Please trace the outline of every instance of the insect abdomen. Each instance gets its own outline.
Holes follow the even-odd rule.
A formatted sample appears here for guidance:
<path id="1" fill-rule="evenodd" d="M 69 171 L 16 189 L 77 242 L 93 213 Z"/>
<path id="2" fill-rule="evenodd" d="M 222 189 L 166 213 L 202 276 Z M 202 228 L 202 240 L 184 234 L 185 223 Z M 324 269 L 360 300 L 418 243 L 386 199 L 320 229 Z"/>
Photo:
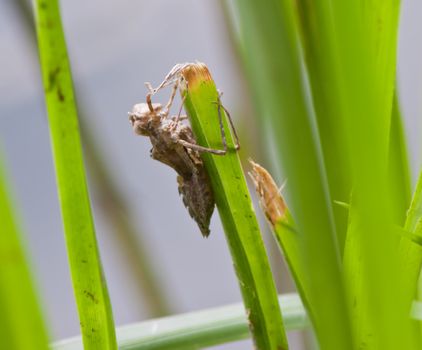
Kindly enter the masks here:
<path id="1" fill-rule="evenodd" d="M 179 185 L 178 188 L 184 204 L 188 210 L 191 216 L 197 223 L 203 236 L 208 237 L 210 233 L 209 224 L 214 209 L 215 203 L 213 194 L 207 174 L 204 168 L 200 167 L 197 172 L 194 172 L 190 178 L 185 178 L 179 175 L 177 179 Z"/>

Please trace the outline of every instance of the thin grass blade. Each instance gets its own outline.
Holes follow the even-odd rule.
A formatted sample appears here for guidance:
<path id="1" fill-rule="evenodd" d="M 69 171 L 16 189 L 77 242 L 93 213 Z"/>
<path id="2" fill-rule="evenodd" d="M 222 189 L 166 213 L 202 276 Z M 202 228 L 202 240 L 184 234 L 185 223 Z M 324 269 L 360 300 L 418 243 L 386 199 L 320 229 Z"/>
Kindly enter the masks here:
<path id="1" fill-rule="evenodd" d="M 117 349 L 111 306 L 101 264 L 95 233 L 87 187 L 81 147 L 80 136 L 69 62 L 61 21 L 58 0 L 37 0 L 36 5 L 36 24 L 41 65 L 51 138 L 58 190 L 70 267 L 85 349 L 100 349 L 104 350 Z"/>
<path id="2" fill-rule="evenodd" d="M 310 287 L 306 284 L 307 280 L 305 267 L 303 266 L 304 258 L 300 249 L 299 233 L 284 199 L 281 194 L 281 190 L 277 186 L 272 177 L 267 170 L 258 164 L 250 160 L 252 168 L 249 174 L 254 184 L 260 203 L 260 205 L 270 225 L 271 230 L 275 237 L 281 251 L 289 267 L 290 272 L 294 280 L 297 289 L 311 319 L 315 320 L 315 315 L 309 300 Z"/>
<path id="3" fill-rule="evenodd" d="M 410 170 L 406 140 L 404 132 L 403 123 L 397 90 L 394 96 L 391 121 L 390 136 L 388 171 L 390 180 L 390 186 L 396 201 L 395 222 L 401 226 L 406 218 L 406 213 L 410 205 L 411 197 L 411 191 Z"/>

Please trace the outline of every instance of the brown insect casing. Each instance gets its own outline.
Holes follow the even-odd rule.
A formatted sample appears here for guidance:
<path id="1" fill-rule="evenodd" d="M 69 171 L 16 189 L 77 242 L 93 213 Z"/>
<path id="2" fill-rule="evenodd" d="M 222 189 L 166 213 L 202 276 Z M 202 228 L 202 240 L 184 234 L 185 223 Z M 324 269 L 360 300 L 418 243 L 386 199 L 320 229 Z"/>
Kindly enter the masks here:
<path id="1" fill-rule="evenodd" d="M 209 226 L 211 217 L 215 206 L 215 202 L 208 175 L 198 152 L 192 149 L 188 149 L 181 145 L 172 141 L 179 139 L 195 144 L 197 144 L 190 127 L 191 126 L 179 124 L 177 128 L 168 133 L 166 130 L 154 133 L 150 138 L 153 145 L 151 156 L 155 159 L 172 167 L 178 174 L 177 180 L 179 193 L 182 197 L 183 203 L 188 210 L 190 215 L 197 223 L 203 236 L 208 237 L 210 233 Z M 161 128 L 166 129 L 165 125 Z"/>
<path id="2" fill-rule="evenodd" d="M 180 176 L 177 177 L 179 194 L 182 196 L 183 203 L 188 210 L 190 215 L 197 223 L 203 236 L 208 237 L 210 233 L 209 224 L 210 226 L 210 221 L 215 205 L 214 198 L 209 179 L 204 167 L 202 166 L 200 170 L 188 178 Z"/>
<path id="3" fill-rule="evenodd" d="M 240 147 L 233 123 L 228 112 L 220 102 L 220 95 L 216 96 L 216 101 L 212 101 L 217 107 L 221 131 L 222 141 L 224 149 L 214 149 L 198 145 L 192 131 L 190 125 L 181 122 L 188 117 L 180 115 L 182 109 L 179 110 L 179 115 L 169 117 L 169 111 L 179 87 L 182 95 L 199 84 L 212 80 L 210 73 L 206 65 L 200 62 L 176 64 L 165 77 L 163 81 L 157 88 L 153 88 L 150 83 L 146 83 L 149 92 L 146 98 L 146 103 L 136 104 L 128 115 L 133 128 L 137 134 L 149 137 L 152 144 L 151 157 L 173 168 L 178 174 L 178 189 L 183 201 L 191 216 L 197 223 L 203 236 L 207 237 L 210 233 L 209 224 L 215 205 L 214 196 L 209 178 L 199 152 L 207 152 L 223 156 L 227 151 L 227 145 L 220 110 L 224 110 L 227 115 L 236 139 L 236 151 Z M 152 102 L 152 95 L 167 86 L 174 86 L 168 103 L 164 106 Z"/>
<path id="4" fill-rule="evenodd" d="M 167 117 L 167 115 L 160 115 L 162 105 L 154 104 L 154 111 L 152 112 L 148 109 L 147 104 L 143 103 L 135 105 L 130 115 L 130 120 L 134 129 L 137 134 L 149 137 L 152 144 L 151 157 L 171 167 L 177 172 L 178 189 L 184 204 L 188 210 L 190 215 L 197 223 L 204 237 L 208 237 L 210 233 L 209 226 L 211 217 L 215 206 L 215 202 L 209 179 L 203 163 L 199 153 L 195 150 L 184 147 L 177 141 L 182 140 L 196 145 L 196 141 L 189 125 L 183 124 Z"/>
<path id="5" fill-rule="evenodd" d="M 286 210 L 287 208 L 284 200 L 274 180 L 266 169 L 249 159 L 249 161 L 252 166 L 252 170 L 248 173 L 254 184 L 255 188 L 260 200 L 260 204 L 268 220 L 273 228 L 281 220 L 285 217 Z"/>

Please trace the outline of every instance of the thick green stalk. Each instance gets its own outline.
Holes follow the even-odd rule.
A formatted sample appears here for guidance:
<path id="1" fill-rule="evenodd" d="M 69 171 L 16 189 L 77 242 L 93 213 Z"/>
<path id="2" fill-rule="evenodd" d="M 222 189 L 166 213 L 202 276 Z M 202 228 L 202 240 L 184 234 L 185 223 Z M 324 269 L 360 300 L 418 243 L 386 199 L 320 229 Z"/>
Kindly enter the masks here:
<path id="1" fill-rule="evenodd" d="M 303 43 L 324 155 L 332 198 L 340 197 L 347 203 L 352 181 L 355 189 L 355 199 L 352 203 L 352 223 L 348 230 L 347 247 L 344 257 L 344 269 L 355 331 L 356 347 L 371 346 L 368 340 L 388 344 L 393 347 L 393 342 L 387 340 L 389 336 L 398 341 L 393 325 L 398 318 L 399 308 L 393 301 L 398 292 L 388 285 L 398 277 L 393 234 L 390 219 L 404 214 L 403 204 L 406 200 L 406 170 L 404 145 L 398 109 L 391 111 L 395 69 L 395 55 L 399 1 L 314 1 L 302 0 L 298 2 Z M 390 167 L 388 172 L 391 183 L 387 183 L 386 159 L 388 158 Z M 378 317 L 381 310 L 392 310 L 386 317 Z M 345 232 L 340 230 L 339 237 L 340 242 Z M 389 326 L 388 336 L 382 335 Z M 389 195 L 390 188 L 393 196 L 393 201 Z"/>
<path id="2" fill-rule="evenodd" d="M 36 5 L 36 23 L 39 49 L 50 130 L 50 134 L 56 171 L 57 182 L 67 248 L 73 284 L 79 315 L 85 349 L 117 349 L 111 306 L 103 273 L 95 233 L 87 187 L 82 154 L 78 122 L 71 76 L 70 68 L 60 16 L 58 1 L 54 0 L 37 0 Z"/>
<path id="3" fill-rule="evenodd" d="M 237 152 L 235 152 L 232 139 L 224 117 L 224 124 L 229 150 L 225 156 L 218 156 L 203 152 L 202 156 L 212 184 L 216 202 L 224 228 L 243 297 L 253 338 L 258 349 L 288 349 L 287 342 L 276 293 L 267 257 Z M 214 83 L 207 68 L 204 64 L 198 63 L 189 65 L 182 73 L 188 84 L 188 89 L 183 91 L 186 97 L 185 106 L 198 142 L 201 146 L 222 149 L 222 140 L 217 107 L 218 94 Z"/>
<path id="4" fill-rule="evenodd" d="M 350 159 L 350 168 L 353 184 L 353 198 L 350 208 L 350 222 L 344 256 L 345 276 L 349 298 L 349 304 L 353 312 L 353 319 L 356 348 L 370 349 L 374 348 L 391 349 L 403 348 L 412 349 L 418 340 L 412 337 L 408 313 L 409 300 L 405 300 L 403 292 L 400 288 L 399 263 L 397 248 L 399 239 L 394 229 L 394 219 L 396 210 L 400 210 L 389 185 L 388 168 L 391 117 L 395 79 L 398 18 L 398 1 L 340 1 L 332 0 L 328 10 L 334 23 L 335 43 L 335 54 L 338 70 L 338 88 L 341 95 L 342 111 L 347 133 L 345 137 L 348 147 Z"/>
<path id="5" fill-rule="evenodd" d="M 320 142 L 315 126 L 315 118 L 308 105 L 307 88 L 302 72 L 302 56 L 297 38 L 298 32 L 291 0 L 274 0 L 266 1 L 264 6 L 261 2 L 249 0 L 245 1 L 236 1 L 239 17 L 240 29 L 247 66 L 253 89 L 259 103 L 256 115 L 260 117 L 269 135 L 288 183 L 286 190 L 289 199 L 288 204 L 300 235 L 300 244 L 309 287 L 309 302 L 313 305 L 316 317 L 314 324 L 321 349 L 351 349 L 351 337 L 348 313 L 341 274 L 340 255 L 331 202 Z"/>
<path id="6" fill-rule="evenodd" d="M 196 349 L 208 347 L 249 338 L 248 323 L 244 310 L 244 305 L 238 303 L 215 308 L 202 310 L 189 313 L 176 315 L 118 327 L 116 331 L 120 350 L 176 350 Z M 283 294 L 278 297 L 285 324 L 286 330 L 299 330 L 308 328 L 309 324 L 305 311 L 299 297 L 295 294 Z M 52 345 L 52 350 L 73 350 L 80 349 L 81 345 L 80 336 L 58 342 Z"/>
<path id="7" fill-rule="evenodd" d="M 348 202 L 351 190 L 349 162 L 347 145 L 344 141 L 345 128 L 341 108 L 341 96 L 338 87 L 338 68 L 335 61 L 334 48 L 335 40 L 333 23 L 329 9 L 330 4 L 326 1 L 302 0 L 297 1 L 298 21 L 300 28 L 301 40 L 305 55 L 305 61 L 309 77 L 313 101 L 324 160 L 332 203 L 336 201 Z M 336 223 L 338 241 L 341 255 L 343 252 L 347 228 L 347 212 L 339 206 L 334 206 L 333 210 Z"/>
<path id="8" fill-rule="evenodd" d="M 0 348 L 12 350 L 25 350 L 29 349 L 48 350 L 48 339 L 43 319 L 34 289 L 29 268 L 21 242 L 20 233 L 16 223 L 16 220 L 7 188 L 8 188 L 2 162 L 0 162 L 0 220 L 1 224 L 0 241 Z"/>

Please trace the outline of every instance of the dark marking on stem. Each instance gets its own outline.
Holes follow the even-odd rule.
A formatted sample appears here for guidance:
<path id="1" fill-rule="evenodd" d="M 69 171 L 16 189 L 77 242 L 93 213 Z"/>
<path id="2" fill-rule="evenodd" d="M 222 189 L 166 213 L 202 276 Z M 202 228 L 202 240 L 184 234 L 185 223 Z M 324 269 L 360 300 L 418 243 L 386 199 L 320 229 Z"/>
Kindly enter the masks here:
<path id="1" fill-rule="evenodd" d="M 84 290 L 83 293 L 96 304 L 100 303 L 99 302 L 95 296 L 94 293 L 92 293 L 86 290 Z"/>
<path id="2" fill-rule="evenodd" d="M 56 86 L 57 82 L 57 77 L 61 70 L 61 68 L 62 67 L 58 66 L 52 69 L 51 69 L 48 75 L 48 86 L 46 90 L 46 92 L 50 92 Z"/>
<path id="3" fill-rule="evenodd" d="M 60 102 L 64 102 L 65 98 L 61 88 L 62 87 L 58 86 L 57 91 L 57 96 Z"/>

